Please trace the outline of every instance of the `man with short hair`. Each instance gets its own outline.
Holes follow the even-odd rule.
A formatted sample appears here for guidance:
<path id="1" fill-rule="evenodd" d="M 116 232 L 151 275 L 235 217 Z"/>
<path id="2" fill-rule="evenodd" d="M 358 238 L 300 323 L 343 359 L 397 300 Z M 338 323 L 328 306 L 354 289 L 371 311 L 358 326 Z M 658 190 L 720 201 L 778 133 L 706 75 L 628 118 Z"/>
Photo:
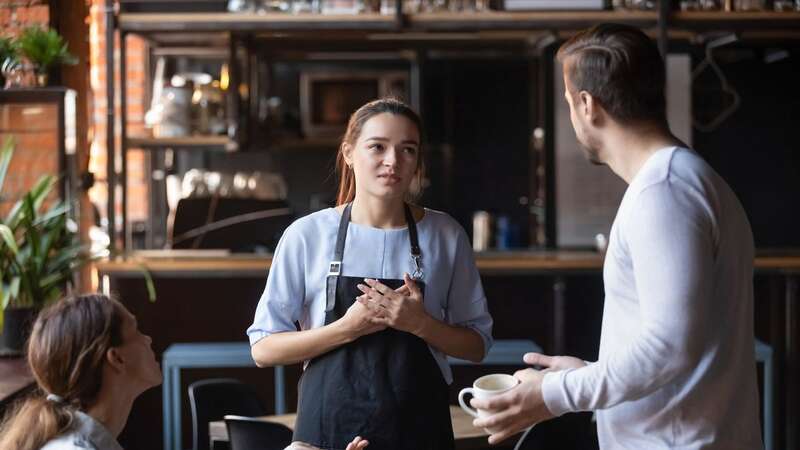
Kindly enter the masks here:
<path id="1" fill-rule="evenodd" d="M 473 423 L 497 430 L 488 440 L 495 444 L 538 422 L 573 411 L 596 411 L 599 443 L 602 449 L 762 449 L 754 351 L 752 274 L 755 245 L 743 207 L 725 181 L 693 151 L 671 134 L 666 120 L 664 63 L 654 43 L 637 28 L 619 25 L 600 25 L 575 35 L 559 49 L 558 59 L 562 64 L 572 124 L 590 162 L 606 165 L 629 184 L 612 227 L 603 272 L 605 300 L 598 362 L 589 363 L 567 356 L 524 355 L 528 364 L 544 366 L 545 370 L 526 369 L 515 374 L 523 383 L 508 393 L 486 400 L 472 399 L 472 405 L 495 413 Z"/>

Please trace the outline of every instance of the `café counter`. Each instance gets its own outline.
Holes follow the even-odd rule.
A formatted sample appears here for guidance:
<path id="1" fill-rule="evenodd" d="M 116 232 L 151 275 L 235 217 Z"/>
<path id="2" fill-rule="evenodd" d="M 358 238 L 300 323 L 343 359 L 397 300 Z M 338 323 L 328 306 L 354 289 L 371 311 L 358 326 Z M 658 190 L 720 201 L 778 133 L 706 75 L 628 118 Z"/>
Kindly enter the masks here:
<path id="1" fill-rule="evenodd" d="M 159 359 L 168 346 L 178 343 L 205 342 L 242 342 L 264 288 L 271 261 L 270 255 L 233 254 L 205 251 L 148 251 L 129 254 L 95 263 L 103 291 L 118 296 L 130 311 L 137 316 L 141 329 L 152 336 L 154 352 Z M 595 357 L 602 313 L 602 254 L 588 251 L 514 251 L 510 252 L 477 252 L 476 260 L 489 300 L 489 308 L 496 320 L 494 333 L 497 338 L 533 340 L 551 354 L 574 354 L 586 358 Z M 776 432 L 782 433 L 800 425 L 800 388 L 798 315 L 798 279 L 800 275 L 800 251 L 760 251 L 755 260 L 755 325 L 757 337 L 771 346 L 775 359 L 775 391 L 780 393 L 776 409 L 780 414 Z M 128 426 L 127 447 L 147 448 L 152 443 L 139 440 L 153 425 L 153 413 L 160 410 L 160 391 L 139 402 L 141 411 L 134 411 Z M 257 383 L 269 388 L 273 383 L 271 371 L 259 372 Z M 287 379 L 290 384 L 300 373 L 299 367 L 287 367 Z M 157 298 L 150 300 L 146 281 L 152 279 Z M 273 393 L 264 391 L 262 395 L 266 405 L 274 402 Z M 296 404 L 296 392 L 287 392 L 287 405 Z M 183 427 L 183 443 L 191 440 L 188 429 Z M 182 423 L 191 423 L 188 415 Z"/>

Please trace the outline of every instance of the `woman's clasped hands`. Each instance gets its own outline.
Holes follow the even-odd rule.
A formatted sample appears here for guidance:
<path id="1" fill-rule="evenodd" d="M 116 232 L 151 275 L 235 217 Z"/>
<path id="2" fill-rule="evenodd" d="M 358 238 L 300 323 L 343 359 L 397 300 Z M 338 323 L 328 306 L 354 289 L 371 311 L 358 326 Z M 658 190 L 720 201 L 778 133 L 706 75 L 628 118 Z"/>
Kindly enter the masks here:
<path id="1" fill-rule="evenodd" d="M 423 296 L 420 289 L 407 273 L 404 273 L 404 285 L 397 289 L 392 289 L 374 279 L 365 279 L 365 283 L 357 286 L 364 293 L 357 297 L 357 303 L 367 308 L 372 314 L 369 319 L 372 323 L 411 333 L 417 335 L 429 317 L 424 307 Z"/>

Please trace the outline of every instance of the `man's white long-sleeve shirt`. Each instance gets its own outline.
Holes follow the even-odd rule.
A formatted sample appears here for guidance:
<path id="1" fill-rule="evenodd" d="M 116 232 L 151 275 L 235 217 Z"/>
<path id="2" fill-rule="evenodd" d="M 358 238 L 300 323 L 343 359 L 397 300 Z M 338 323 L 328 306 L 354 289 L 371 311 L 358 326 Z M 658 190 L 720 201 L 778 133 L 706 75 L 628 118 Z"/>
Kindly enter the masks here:
<path id="1" fill-rule="evenodd" d="M 759 410 L 754 353 L 752 265 L 754 256 L 752 233 L 743 208 L 728 185 L 697 155 L 689 149 L 672 147 L 659 150 L 648 159 L 626 191 L 612 227 L 604 267 L 605 302 L 598 362 L 585 367 L 546 374 L 542 388 L 546 406 L 556 415 L 574 411 L 597 410 L 598 434 L 601 449 L 701 449 L 750 450 L 762 448 L 758 417 Z"/>

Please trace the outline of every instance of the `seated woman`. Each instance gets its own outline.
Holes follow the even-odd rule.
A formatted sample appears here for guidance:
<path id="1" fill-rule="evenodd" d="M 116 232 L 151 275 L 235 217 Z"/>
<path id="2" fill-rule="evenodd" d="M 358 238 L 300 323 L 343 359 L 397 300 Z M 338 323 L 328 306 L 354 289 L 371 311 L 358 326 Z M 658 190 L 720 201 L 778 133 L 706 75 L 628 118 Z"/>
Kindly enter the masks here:
<path id="1" fill-rule="evenodd" d="M 70 450 L 74 449 L 113 450 L 122 449 L 116 439 L 125 425 L 133 402 L 142 392 L 161 383 L 161 371 L 151 348 L 151 338 L 139 332 L 135 317 L 119 302 L 98 293 L 68 297 L 43 310 L 35 321 L 27 349 L 28 363 L 37 383 L 39 392 L 26 400 L 9 414 L 0 428 L 0 450 Z"/>

